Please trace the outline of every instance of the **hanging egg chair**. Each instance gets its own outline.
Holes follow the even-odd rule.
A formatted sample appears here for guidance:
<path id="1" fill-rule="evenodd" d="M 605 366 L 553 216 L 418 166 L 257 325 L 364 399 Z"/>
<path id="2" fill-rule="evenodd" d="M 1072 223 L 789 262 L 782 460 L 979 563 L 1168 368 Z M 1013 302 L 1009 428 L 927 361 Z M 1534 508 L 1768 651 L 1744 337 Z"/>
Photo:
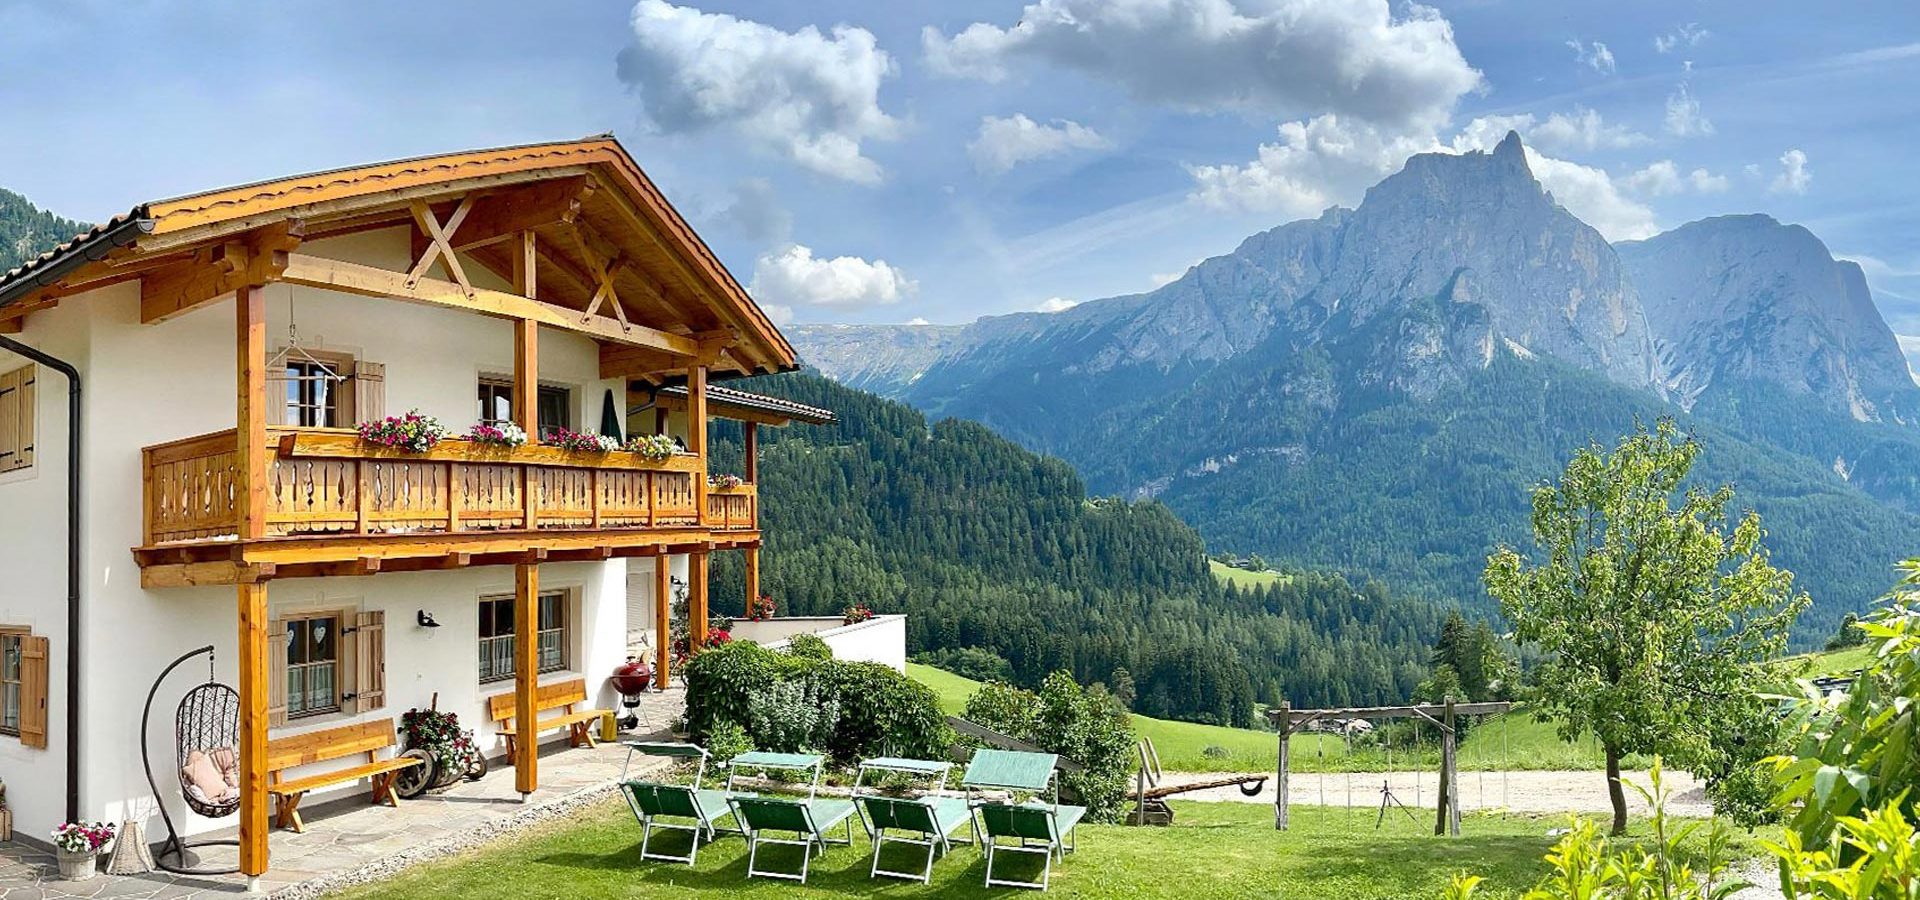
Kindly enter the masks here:
<path id="1" fill-rule="evenodd" d="M 188 690 L 176 709 L 174 758 L 177 789 L 187 809 L 206 818 L 219 818 L 234 814 L 241 804 L 238 772 L 240 698 L 233 688 L 214 679 L 214 647 L 210 645 L 182 655 L 160 673 L 149 693 L 142 719 L 142 763 L 169 837 L 155 858 L 155 865 L 169 872 L 202 875 L 233 874 L 239 867 L 195 867 L 188 862 L 188 850 L 213 846 L 239 846 L 236 840 L 185 841 L 177 832 L 153 773 L 146 737 L 154 700 L 166 677 L 189 659 L 205 654 L 208 664 L 208 680 Z"/>

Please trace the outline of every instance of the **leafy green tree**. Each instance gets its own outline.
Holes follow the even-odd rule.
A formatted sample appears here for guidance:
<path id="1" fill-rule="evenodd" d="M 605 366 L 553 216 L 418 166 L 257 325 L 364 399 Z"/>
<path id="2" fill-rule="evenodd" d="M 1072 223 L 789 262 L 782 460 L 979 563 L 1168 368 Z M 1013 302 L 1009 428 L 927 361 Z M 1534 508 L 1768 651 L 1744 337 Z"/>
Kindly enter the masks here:
<path id="1" fill-rule="evenodd" d="M 1731 488 L 1681 490 L 1701 448 L 1664 418 L 1651 433 L 1639 426 L 1611 451 L 1592 445 L 1575 453 L 1558 482 L 1541 486 L 1533 494 L 1532 530 L 1541 555 L 1531 560 L 1510 548 L 1500 547 L 1488 560 L 1483 579 L 1522 641 L 1537 645 L 1547 657 L 1539 676 L 1538 710 L 1558 721 L 1564 738 L 1593 732 L 1604 749 L 1615 834 L 1625 833 L 1627 813 L 1619 762 L 1628 753 L 1656 754 L 1710 779 L 1738 763 L 1722 740 L 1731 723 L 1745 721 L 1763 701 L 1753 688 L 1767 680 L 1763 671 L 1784 649 L 1788 630 L 1808 600 L 1792 591 L 1792 573 L 1770 565 L 1757 513 L 1730 519 Z"/>
<path id="2" fill-rule="evenodd" d="M 1844 615 L 1836 632 L 1825 645 L 1824 650 L 1831 651 L 1849 648 L 1865 644 L 1869 638 L 1857 628 L 1859 617 L 1854 612 L 1849 612 Z"/>

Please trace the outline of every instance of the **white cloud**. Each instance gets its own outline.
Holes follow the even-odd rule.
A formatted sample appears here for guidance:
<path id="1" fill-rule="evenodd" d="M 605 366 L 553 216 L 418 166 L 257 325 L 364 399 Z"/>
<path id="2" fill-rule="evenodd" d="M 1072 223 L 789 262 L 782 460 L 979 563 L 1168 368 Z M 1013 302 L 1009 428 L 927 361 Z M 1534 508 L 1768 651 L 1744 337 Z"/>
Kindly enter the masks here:
<path id="1" fill-rule="evenodd" d="M 1806 194 L 1813 176 L 1807 165 L 1808 157 L 1804 152 L 1796 148 L 1787 150 L 1779 159 L 1782 169 L 1769 184 L 1769 191 L 1776 193 Z"/>
<path id="2" fill-rule="evenodd" d="M 1711 35 L 1709 31 L 1701 27 L 1696 23 L 1690 23 L 1680 26 L 1673 31 L 1663 35 L 1656 35 L 1653 40 L 1655 48 L 1660 54 L 1666 54 L 1675 50 L 1694 47 Z"/>
<path id="3" fill-rule="evenodd" d="M 1702 115 L 1700 103 L 1692 96 L 1687 81 L 1682 81 L 1674 93 L 1667 97 L 1665 109 L 1665 126 L 1668 133 L 1681 137 L 1713 135 L 1715 129 L 1711 121 Z"/>
<path id="4" fill-rule="evenodd" d="M 1472 135 L 1469 143 L 1475 146 L 1491 147 L 1510 130 L 1520 133 L 1529 146 L 1548 151 L 1619 149 L 1642 145 L 1651 139 L 1623 125 L 1607 124 L 1601 114 L 1591 109 L 1578 107 L 1573 114 L 1554 113 L 1541 121 L 1531 114 L 1480 117 L 1470 122 L 1463 131 Z"/>
<path id="5" fill-rule="evenodd" d="M 1204 259 L 1196 259 L 1185 269 L 1170 272 L 1150 273 L 1149 280 L 1151 289 L 1157 289 L 1173 282 L 1183 277 L 1192 268 L 1202 263 Z"/>
<path id="6" fill-rule="evenodd" d="M 848 309 L 892 304 L 917 292 L 918 285 L 898 269 L 881 260 L 870 261 L 856 257 L 816 258 L 810 248 L 796 244 L 762 255 L 757 261 L 750 291 L 757 299 L 783 306 L 809 306 Z"/>
<path id="7" fill-rule="evenodd" d="M 1566 46 L 1574 51 L 1577 63 L 1604 74 L 1613 74 L 1617 68 L 1614 56 L 1604 43 L 1595 41 L 1590 44 L 1574 39 L 1566 42 Z"/>
<path id="8" fill-rule="evenodd" d="M 950 37 L 932 26 L 922 32 L 928 66 L 944 74 L 993 80 L 1005 79 L 1019 64 L 1043 63 L 1118 85 L 1136 100 L 1191 111 L 1233 111 L 1265 117 L 1290 118 L 1330 113 L 1394 128 L 1435 127 L 1446 119 L 1460 96 L 1481 86 L 1481 75 L 1461 56 L 1448 21 L 1431 8 L 1412 4 L 1397 18 L 1387 0 L 1126 0 L 1034 0 L 1009 27 L 977 21 Z"/>
<path id="9" fill-rule="evenodd" d="M 1034 310 L 1041 313 L 1056 313 L 1065 311 L 1079 305 L 1081 301 L 1056 296 L 1049 298 L 1038 305 Z"/>
<path id="10" fill-rule="evenodd" d="M 663 0 L 639 0 L 631 14 L 632 41 L 618 56 L 618 76 L 640 95 L 647 117 L 661 132 L 682 134 L 724 129 L 815 172 L 862 184 L 876 183 L 883 177 L 880 165 L 862 154 L 863 141 L 891 139 L 899 132 L 898 122 L 879 107 L 878 93 L 882 82 L 896 71 L 892 60 L 867 30 L 840 24 L 829 35 L 810 25 L 790 33 L 752 20 L 671 5 Z"/>
<path id="11" fill-rule="evenodd" d="M 1092 129 L 1072 121 L 1058 120 L 1051 124 L 1038 123 L 1023 114 L 1005 118 L 989 116 L 982 118 L 977 138 L 968 145 L 969 154 L 978 170 L 990 174 L 1001 174 L 1026 161 L 1067 154 L 1075 150 L 1094 150 L 1109 147 L 1111 143 Z"/>
<path id="12" fill-rule="evenodd" d="M 1423 135 L 1395 134 L 1370 124 L 1350 122 L 1330 113 L 1302 122 L 1287 122 L 1278 127 L 1280 142 L 1260 145 L 1257 159 L 1243 165 L 1230 164 L 1189 167 L 1195 183 L 1191 198 L 1212 209 L 1253 212 L 1275 212 L 1294 217 L 1310 216 L 1353 195 L 1396 168 L 1412 154 L 1438 148 L 1430 132 Z"/>
<path id="13" fill-rule="evenodd" d="M 909 326 L 925 326 L 933 324 L 929 320 L 923 317 L 915 317 L 904 323 Z"/>
<path id="14" fill-rule="evenodd" d="M 1724 176 L 1714 174 L 1701 167 L 1683 174 L 1677 165 L 1670 160 L 1660 160 L 1625 177 L 1621 182 L 1624 187 L 1638 194 L 1657 197 L 1682 193 L 1690 190 L 1697 193 L 1718 193 L 1729 189 L 1729 180 Z"/>
<path id="15" fill-rule="evenodd" d="M 1532 123 L 1531 117 L 1486 117 L 1473 120 L 1445 144 L 1432 132 L 1420 135 L 1392 135 L 1370 125 L 1347 123 L 1331 115 L 1280 125 L 1280 142 L 1260 146 L 1257 159 L 1245 164 L 1189 167 L 1195 183 L 1189 198 L 1205 207 L 1226 211 L 1278 213 L 1290 217 L 1310 216 L 1336 203 L 1353 203 L 1371 184 L 1399 169 L 1415 153 L 1490 151 L 1511 128 Z M 1612 240 L 1638 239 L 1657 233 L 1653 210 L 1625 195 L 1604 170 L 1544 155 L 1530 146 L 1526 149 L 1530 170 L 1559 203 Z"/>

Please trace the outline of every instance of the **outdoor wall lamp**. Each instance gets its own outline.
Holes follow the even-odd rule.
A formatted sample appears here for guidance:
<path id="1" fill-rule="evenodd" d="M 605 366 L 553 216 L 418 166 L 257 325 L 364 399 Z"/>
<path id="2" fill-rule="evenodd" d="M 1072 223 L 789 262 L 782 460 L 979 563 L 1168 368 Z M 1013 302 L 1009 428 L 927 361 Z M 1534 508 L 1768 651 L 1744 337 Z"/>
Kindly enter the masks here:
<path id="1" fill-rule="evenodd" d="M 417 612 L 417 625 L 424 628 L 434 628 L 441 627 L 432 614 L 422 609 Z"/>

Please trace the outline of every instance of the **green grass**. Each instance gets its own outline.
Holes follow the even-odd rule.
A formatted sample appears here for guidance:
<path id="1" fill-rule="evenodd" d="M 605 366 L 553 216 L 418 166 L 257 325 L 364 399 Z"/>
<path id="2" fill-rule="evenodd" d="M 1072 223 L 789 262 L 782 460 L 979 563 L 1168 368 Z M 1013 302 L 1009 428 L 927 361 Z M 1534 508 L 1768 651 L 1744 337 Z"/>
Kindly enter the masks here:
<path id="1" fill-rule="evenodd" d="M 1296 806 L 1290 831 L 1275 832 L 1269 806 L 1237 803 L 1175 803 L 1176 822 L 1168 828 L 1082 825 L 1077 851 L 1055 867 L 1050 895 L 1071 898 L 1189 898 L 1312 897 L 1318 900 L 1437 897 L 1450 876 L 1466 870 L 1486 877 L 1479 896 L 1491 899 L 1516 897 L 1547 871 L 1541 857 L 1554 840 L 1545 831 L 1564 823 L 1559 817 L 1468 816 L 1460 839 L 1434 838 L 1429 820 L 1392 819 L 1376 832 L 1370 812 Z M 747 853 L 743 838 L 725 835 L 700 851 L 698 867 L 638 860 L 640 830 L 623 804 L 610 800 L 574 816 L 446 861 L 423 865 L 387 881 L 348 890 L 339 896 L 361 900 L 421 897 L 511 897 L 523 900 L 666 896 L 819 897 L 871 896 L 924 897 L 1032 896 L 1029 892 L 1007 889 L 983 890 L 983 856 L 973 847 L 960 846 L 936 864 L 932 885 L 867 877 L 870 845 L 857 828 L 853 847 L 835 847 L 813 861 L 807 885 L 745 876 Z M 997 858 L 996 875 L 1023 877 L 1037 875 L 1038 859 Z M 798 867 L 798 849 L 769 846 L 761 851 L 761 866 Z M 895 870 L 916 867 L 922 850 L 890 846 L 882 862 Z M 686 837 L 667 832 L 660 849 L 684 853 Z"/>
<path id="2" fill-rule="evenodd" d="M 1590 739 L 1576 742 L 1561 741 L 1552 723 L 1538 722 L 1522 710 L 1470 730 L 1458 753 L 1461 770 L 1600 770 L 1604 757 Z M 1153 740 L 1164 770 L 1178 772 L 1266 772 L 1276 766 L 1277 738 L 1273 732 L 1133 716 L 1135 731 Z M 1304 772 L 1381 771 L 1413 767 L 1437 768 L 1439 750 L 1429 742 L 1416 757 L 1402 744 L 1389 748 L 1363 742 L 1352 746 L 1339 735 L 1308 733 L 1296 736 L 1291 745 L 1292 769 Z M 930 666 L 908 663 L 908 675 L 934 688 L 946 713 L 959 715 L 979 683 Z M 1628 758 L 1629 767 L 1642 767 L 1645 761 Z"/>
<path id="3" fill-rule="evenodd" d="M 1265 586 L 1284 583 L 1290 578 L 1283 573 L 1271 570 L 1260 572 L 1254 572 L 1229 566 L 1213 560 L 1209 560 L 1209 566 L 1214 576 L 1222 582 L 1233 584 L 1242 588 Z"/>
<path id="4" fill-rule="evenodd" d="M 1790 658 L 1795 676 L 1802 678 L 1811 678 L 1830 675 L 1850 675 L 1866 666 L 1874 652 L 1874 646 L 1869 644 L 1839 650 L 1810 653 Z"/>

